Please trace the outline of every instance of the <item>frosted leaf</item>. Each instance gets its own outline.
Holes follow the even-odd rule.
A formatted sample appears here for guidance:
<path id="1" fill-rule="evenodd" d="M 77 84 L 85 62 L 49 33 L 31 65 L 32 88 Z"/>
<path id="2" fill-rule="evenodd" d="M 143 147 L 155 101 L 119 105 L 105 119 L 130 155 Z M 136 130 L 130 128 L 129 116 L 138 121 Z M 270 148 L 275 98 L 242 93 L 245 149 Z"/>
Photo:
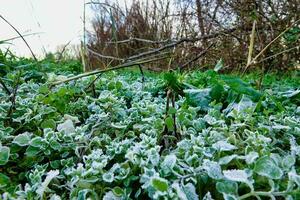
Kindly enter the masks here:
<path id="1" fill-rule="evenodd" d="M 234 159 L 238 157 L 235 153 L 234 155 L 226 156 L 219 159 L 218 163 L 221 165 L 225 165 L 229 163 Z"/>
<path id="2" fill-rule="evenodd" d="M 116 196 L 112 191 L 107 192 L 104 196 L 103 199 L 104 200 L 121 200 L 121 198 Z"/>
<path id="3" fill-rule="evenodd" d="M 66 135 L 67 134 L 73 133 L 75 132 L 75 128 L 73 123 L 72 120 L 69 119 L 67 120 L 63 123 L 59 124 L 57 127 L 57 129 L 59 132 L 64 131 Z"/>
<path id="4" fill-rule="evenodd" d="M 219 141 L 215 143 L 211 146 L 214 148 L 219 151 L 230 151 L 238 148 L 236 147 L 235 146 L 230 144 L 226 141 Z"/>
<path id="5" fill-rule="evenodd" d="M 207 192 L 203 198 L 202 200 L 214 200 L 212 197 L 210 192 Z"/>
<path id="6" fill-rule="evenodd" d="M 263 156 L 265 157 L 262 157 L 256 161 L 254 169 L 255 172 L 260 175 L 263 176 L 273 179 L 279 179 L 282 177 L 283 173 L 282 171 L 277 165 L 273 159 L 267 156 Z"/>
<path id="7" fill-rule="evenodd" d="M 172 172 L 173 169 L 176 163 L 177 158 L 176 157 L 173 153 L 172 155 L 167 155 L 161 165 L 161 167 L 164 173 L 167 174 L 171 172 Z"/>
<path id="8" fill-rule="evenodd" d="M 249 183 L 249 179 L 248 181 L 249 174 L 244 170 L 239 170 L 233 169 L 235 170 L 227 170 L 223 171 L 224 177 L 229 180 L 237 182 Z"/>
<path id="9" fill-rule="evenodd" d="M 214 179 L 221 179 L 223 177 L 220 165 L 216 162 L 207 160 L 204 160 L 203 167 L 207 172 L 208 176 Z"/>
<path id="10" fill-rule="evenodd" d="M 52 170 L 48 172 L 46 177 L 42 184 L 39 186 L 36 192 L 38 193 L 41 198 L 43 198 L 44 194 L 44 193 L 52 179 L 53 179 L 57 176 L 59 175 L 59 170 Z"/>
<path id="11" fill-rule="evenodd" d="M 252 164 L 254 161 L 255 163 L 255 161 L 259 156 L 260 155 L 256 152 L 253 151 L 249 153 L 245 156 L 245 160 L 247 164 Z"/>

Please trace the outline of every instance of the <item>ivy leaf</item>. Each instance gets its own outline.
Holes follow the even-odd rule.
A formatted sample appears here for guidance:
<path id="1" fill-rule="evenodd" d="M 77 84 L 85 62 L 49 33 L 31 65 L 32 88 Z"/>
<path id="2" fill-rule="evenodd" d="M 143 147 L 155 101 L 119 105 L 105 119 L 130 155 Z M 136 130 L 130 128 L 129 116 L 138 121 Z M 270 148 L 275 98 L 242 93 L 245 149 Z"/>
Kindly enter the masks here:
<path id="1" fill-rule="evenodd" d="M 20 134 L 15 137 L 12 143 L 16 144 L 20 146 L 26 146 L 28 145 L 30 141 L 30 137 L 28 133 L 22 133 L 24 134 Z"/>
<path id="2" fill-rule="evenodd" d="M 255 164 L 254 171 L 255 172 L 260 175 L 263 176 L 273 179 L 279 179 L 282 177 L 283 173 L 281 169 L 277 166 L 273 159 L 267 156 L 264 156 L 257 160 Z"/>
<path id="3" fill-rule="evenodd" d="M 0 149 L 0 165 L 4 165 L 8 162 L 10 154 L 10 148 L 5 146 L 1 146 Z"/>
<path id="4" fill-rule="evenodd" d="M 153 177 L 151 180 L 151 186 L 155 189 L 161 192 L 166 192 L 168 189 L 168 181 L 165 179 L 158 177 Z"/>

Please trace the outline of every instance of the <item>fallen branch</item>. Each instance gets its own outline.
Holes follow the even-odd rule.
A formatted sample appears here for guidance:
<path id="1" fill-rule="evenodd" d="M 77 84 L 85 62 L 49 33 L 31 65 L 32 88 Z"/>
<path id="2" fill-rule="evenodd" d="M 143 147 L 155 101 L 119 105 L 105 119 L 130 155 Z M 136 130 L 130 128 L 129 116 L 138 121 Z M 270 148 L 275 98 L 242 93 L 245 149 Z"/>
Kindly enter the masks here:
<path id="1" fill-rule="evenodd" d="M 38 62 L 38 61 L 35 55 L 27 42 L 20 32 L 7 20 L 1 15 L 0 14 L 0 18 L 1 18 L 12 28 L 13 28 L 22 39 L 30 51 L 35 61 Z"/>
<path id="2" fill-rule="evenodd" d="M 120 65 L 110 68 L 101 70 L 97 70 L 90 72 L 85 73 L 75 76 L 68 78 L 64 80 L 55 82 L 50 85 L 50 87 L 51 87 L 64 83 L 79 79 L 85 77 L 93 75 L 102 73 L 119 69 L 135 66 L 139 66 L 138 65 L 152 62 L 156 61 L 167 58 L 165 57 L 160 57 L 162 58 L 157 58 L 149 60 L 147 60 L 136 62 L 130 62 Z"/>

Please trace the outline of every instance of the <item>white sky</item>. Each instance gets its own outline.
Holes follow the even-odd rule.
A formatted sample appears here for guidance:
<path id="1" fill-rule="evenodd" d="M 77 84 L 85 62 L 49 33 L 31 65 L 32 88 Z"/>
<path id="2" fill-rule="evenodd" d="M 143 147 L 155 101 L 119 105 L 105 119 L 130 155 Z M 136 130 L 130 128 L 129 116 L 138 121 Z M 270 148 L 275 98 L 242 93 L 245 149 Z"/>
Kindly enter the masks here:
<path id="1" fill-rule="evenodd" d="M 71 44 L 79 44 L 81 39 L 82 31 L 83 0 L 0 0 L 0 14 L 4 17 L 23 34 L 25 33 L 44 32 L 39 35 L 25 37 L 36 55 L 43 56 L 43 47 L 48 51 L 55 51 L 57 46 L 66 44 L 71 40 Z M 28 56 L 31 54 L 21 39 L 13 40 L 13 45 L 10 45 L 10 49 L 14 51 L 17 55 Z M 0 18 L 0 40 L 7 39 L 18 35 Z M 0 45 L 0 48 L 3 50 L 4 45 Z"/>

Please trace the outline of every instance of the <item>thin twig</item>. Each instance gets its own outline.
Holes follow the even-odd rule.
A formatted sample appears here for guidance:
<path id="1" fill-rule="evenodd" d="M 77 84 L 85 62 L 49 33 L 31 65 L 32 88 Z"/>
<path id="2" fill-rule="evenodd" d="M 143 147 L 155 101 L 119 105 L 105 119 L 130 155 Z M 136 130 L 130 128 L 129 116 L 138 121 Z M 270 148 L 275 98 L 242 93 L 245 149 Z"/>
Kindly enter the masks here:
<path id="1" fill-rule="evenodd" d="M 30 51 L 35 61 L 38 62 L 38 61 L 35 55 L 27 42 L 20 32 L 7 20 L 1 15 L 0 14 L 0 18 L 1 18 L 12 28 L 13 28 L 22 39 Z"/>

